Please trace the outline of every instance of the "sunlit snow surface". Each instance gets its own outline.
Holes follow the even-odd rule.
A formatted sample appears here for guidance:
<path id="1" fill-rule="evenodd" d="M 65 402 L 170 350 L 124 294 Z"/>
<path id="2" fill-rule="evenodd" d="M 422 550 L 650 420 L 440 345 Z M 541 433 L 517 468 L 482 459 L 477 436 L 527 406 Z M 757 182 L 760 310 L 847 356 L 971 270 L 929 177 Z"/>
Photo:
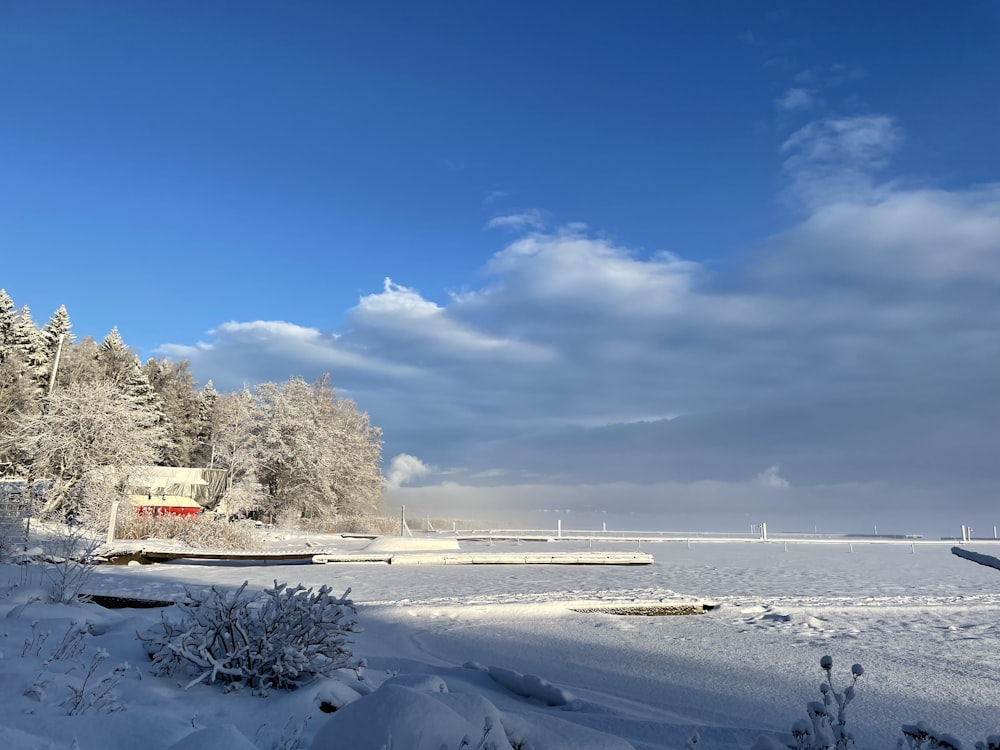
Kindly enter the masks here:
<path id="1" fill-rule="evenodd" d="M 367 686 L 355 692 L 348 677 L 262 698 L 202 684 L 182 693 L 174 680 L 152 676 L 135 633 L 160 616 L 158 610 L 120 610 L 28 604 L 31 582 L 12 566 L 2 570 L 19 587 L 0 600 L 0 748 L 68 750 L 74 738 L 81 750 L 262 748 L 342 747 L 405 750 L 457 749 L 466 734 L 476 748 L 487 720 L 499 748 L 507 737 L 538 748 L 681 748 L 696 730 L 703 748 L 749 748 L 762 733 L 785 733 L 819 692 L 821 655 L 833 655 L 835 684 L 845 684 L 856 661 L 866 668 L 847 719 L 860 748 L 894 748 L 900 725 L 922 720 L 971 744 L 1000 731 L 1000 572 L 954 557 L 948 545 L 700 543 L 642 543 L 657 561 L 648 567 L 477 565 L 440 566 L 174 563 L 98 569 L 89 591 L 158 599 L 178 598 L 186 586 L 270 585 L 275 580 L 352 590 L 364 632 L 356 637 L 355 652 L 367 658 Z M 133 666 L 116 690 L 125 712 L 70 718 L 61 703 L 83 665 L 63 677 L 47 672 L 49 684 L 33 692 L 45 656 L 73 618 L 95 624 L 81 663 L 100 647 L 109 652 L 104 671 L 125 660 Z M 673 618 L 573 612 L 576 605 L 686 603 L 717 605 L 706 614 Z M 462 542 L 462 550 L 518 551 L 546 547 L 559 551 L 640 549 L 636 542 L 559 542 Z M 310 536 L 308 550 L 359 551 L 366 541 Z M 22 655 L 34 621 L 52 633 L 36 657 Z M 390 684 L 330 715 L 319 710 L 320 700 L 341 704 L 390 678 Z M 305 537 L 274 535 L 274 549 L 307 549 Z M 972 543 L 963 547 L 996 555 L 1000 546 Z"/>

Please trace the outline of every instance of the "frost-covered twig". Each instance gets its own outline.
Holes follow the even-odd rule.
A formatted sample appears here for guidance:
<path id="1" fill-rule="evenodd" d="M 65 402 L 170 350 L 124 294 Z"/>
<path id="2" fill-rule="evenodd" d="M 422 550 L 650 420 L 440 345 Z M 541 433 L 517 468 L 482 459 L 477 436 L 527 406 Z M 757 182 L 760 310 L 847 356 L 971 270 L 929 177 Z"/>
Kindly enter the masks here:
<path id="1" fill-rule="evenodd" d="M 98 649 L 93 658 L 81 685 L 77 687 L 70 686 L 71 695 L 62 705 L 67 706 L 69 715 L 81 715 L 89 713 L 114 713 L 126 710 L 125 706 L 117 701 L 113 693 L 114 689 L 131 667 L 127 662 L 117 665 L 112 672 L 101 679 L 94 685 L 89 684 L 98 668 L 110 656 L 106 650 Z"/>
<path id="2" fill-rule="evenodd" d="M 93 575 L 95 570 L 94 553 L 100 545 L 99 541 L 89 536 L 82 525 L 65 526 L 63 531 L 55 537 L 47 552 L 47 563 L 41 568 L 43 576 L 47 579 L 50 599 L 54 602 L 68 604 L 80 603 L 87 600 L 82 595 L 82 590 Z"/>
<path id="3" fill-rule="evenodd" d="M 41 648 L 44 643 L 50 634 L 50 631 L 42 631 L 38 630 L 39 620 L 34 620 L 31 625 L 31 636 L 25 640 L 22 650 L 21 656 L 25 657 L 31 654 L 39 657 Z"/>
<path id="4" fill-rule="evenodd" d="M 821 658 L 820 665 L 825 674 L 825 681 L 820 685 L 823 701 L 810 701 L 807 705 L 808 720 L 802 719 L 795 722 L 791 728 L 792 742 L 784 744 L 792 750 L 845 750 L 854 744 L 854 736 L 846 730 L 847 722 L 846 711 L 855 696 L 855 685 L 864 672 L 860 664 L 852 665 L 852 682 L 842 690 L 836 690 L 832 681 L 833 658 L 827 655 Z M 783 745 L 770 737 L 762 737 L 753 746 L 754 750 L 775 750 Z"/>
<path id="5" fill-rule="evenodd" d="M 45 663 L 47 666 L 50 662 L 57 661 L 69 661 L 75 659 L 82 651 L 84 647 L 84 639 L 87 633 L 85 628 L 74 622 L 69 627 L 66 633 L 60 641 L 53 649 Z"/>

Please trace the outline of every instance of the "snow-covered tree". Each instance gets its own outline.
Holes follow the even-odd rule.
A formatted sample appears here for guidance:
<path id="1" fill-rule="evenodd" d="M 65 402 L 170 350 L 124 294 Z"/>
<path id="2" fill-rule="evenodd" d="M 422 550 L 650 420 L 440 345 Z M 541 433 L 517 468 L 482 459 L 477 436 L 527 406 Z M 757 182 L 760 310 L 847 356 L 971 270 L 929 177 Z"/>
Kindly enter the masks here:
<path id="1" fill-rule="evenodd" d="M 63 305 L 58 308 L 41 332 L 45 343 L 48 365 L 46 376 L 51 381 L 52 371 L 59 366 L 63 355 L 70 347 L 73 337 L 71 331 L 72 326 L 66 307 Z"/>
<path id="2" fill-rule="evenodd" d="M 98 360 L 104 369 L 104 375 L 108 380 L 118 383 L 123 381 L 132 372 L 135 353 L 125 345 L 117 327 L 113 327 L 112 331 L 105 337 L 98 349 Z"/>
<path id="3" fill-rule="evenodd" d="M 53 485 L 42 511 L 44 515 L 76 514 L 80 519 L 104 523 L 109 501 L 117 496 L 125 475 L 139 466 L 151 464 L 155 457 L 155 446 L 161 434 L 156 415 L 123 395 L 120 387 L 107 381 L 88 384 L 72 384 L 64 389 L 58 389 L 43 399 L 44 410 L 38 413 L 15 416 L 0 437 L 0 448 L 24 451 L 30 479 L 52 479 Z"/>
<path id="4" fill-rule="evenodd" d="M 322 523 L 346 515 L 369 513 L 380 507 L 382 498 L 381 457 L 381 432 L 370 425 L 367 415 L 359 412 L 352 401 L 337 398 L 328 378 L 310 384 L 298 377 L 279 385 L 268 383 L 257 387 L 254 431 L 262 464 L 260 478 L 268 490 L 269 511 L 279 518 L 292 522 Z"/>
<path id="5" fill-rule="evenodd" d="M 166 457 L 166 464 L 177 466 L 207 466 L 208 462 L 197 460 L 201 454 L 202 426 L 201 399 L 186 360 L 175 362 L 165 359 L 149 359 L 143 368 L 150 383 L 162 402 L 162 408 L 168 422 L 171 448 Z"/>
<path id="6" fill-rule="evenodd" d="M 20 357 L 25 368 L 25 375 L 30 379 L 39 396 L 43 391 L 49 366 L 49 355 L 44 336 L 32 318 L 29 307 L 25 306 L 18 313 L 13 333 L 13 348 Z"/>
<path id="7" fill-rule="evenodd" d="M 210 461 L 215 468 L 226 469 L 229 473 L 227 488 L 222 500 L 229 513 L 243 515 L 262 506 L 264 499 L 264 490 L 259 480 L 262 470 L 261 455 L 257 448 L 257 440 L 253 430 L 255 405 L 252 393 L 246 388 L 239 392 L 220 394 L 213 410 L 210 443 L 211 450 Z"/>
<path id="8" fill-rule="evenodd" d="M 12 349 L 0 364 L 0 436 L 7 434 L 11 428 L 12 421 L 21 416 L 37 414 L 40 408 L 39 394 L 37 384 L 26 375 L 26 367 L 20 353 Z M 16 443 L 0 443 L 0 476 L 21 476 L 25 470 L 25 453 Z"/>
<path id="9" fill-rule="evenodd" d="M 8 294 L 5 289 L 0 289 L 0 364 L 5 360 L 13 343 L 13 333 L 16 323 L 16 314 L 14 302 Z"/>
<path id="10" fill-rule="evenodd" d="M 105 379 L 105 370 L 99 359 L 100 347 L 92 337 L 87 336 L 63 351 L 56 379 L 56 388 L 65 387 L 72 383 L 94 383 Z"/>
<path id="11" fill-rule="evenodd" d="M 154 415 L 157 436 L 154 443 L 156 450 L 156 462 L 165 465 L 177 465 L 174 461 L 175 446 L 173 442 L 172 425 L 165 411 L 163 399 L 152 385 L 138 357 L 134 357 L 131 368 L 120 384 L 124 396 L 135 403 L 140 409 Z"/>
<path id="12" fill-rule="evenodd" d="M 39 334 L 26 307 L 19 313 L 15 312 L 14 303 L 5 290 L 0 289 L 0 436 L 10 429 L 10 422 L 16 415 L 37 413 L 39 406 L 38 399 L 41 394 L 39 378 L 31 377 L 39 359 Z M 24 469 L 24 454 L 15 444 L 0 448 L 0 475 L 20 475 Z"/>
<path id="13" fill-rule="evenodd" d="M 196 444 L 192 465 L 215 467 L 215 455 L 217 450 L 216 437 L 216 414 L 219 395 L 210 379 L 198 395 L 198 410 Z"/>

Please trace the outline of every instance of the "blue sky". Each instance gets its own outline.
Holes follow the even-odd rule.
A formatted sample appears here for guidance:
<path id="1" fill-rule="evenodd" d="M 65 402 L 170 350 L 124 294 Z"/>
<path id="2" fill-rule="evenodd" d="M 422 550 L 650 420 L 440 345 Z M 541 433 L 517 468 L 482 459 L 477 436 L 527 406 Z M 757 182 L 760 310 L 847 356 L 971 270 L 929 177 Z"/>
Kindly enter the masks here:
<path id="1" fill-rule="evenodd" d="M 1000 290 L 1000 96 L 1000 11 L 990 2 L 426 3 L 5 3 L 0 9 L 0 285 L 41 322 L 65 303 L 78 336 L 102 337 L 115 325 L 142 356 L 187 358 L 197 378 L 224 387 L 326 373 L 385 429 L 389 499 L 432 511 L 559 507 L 626 510 L 732 527 L 765 514 L 791 525 L 850 524 L 884 512 L 886 525 L 997 524 L 997 301 Z"/>

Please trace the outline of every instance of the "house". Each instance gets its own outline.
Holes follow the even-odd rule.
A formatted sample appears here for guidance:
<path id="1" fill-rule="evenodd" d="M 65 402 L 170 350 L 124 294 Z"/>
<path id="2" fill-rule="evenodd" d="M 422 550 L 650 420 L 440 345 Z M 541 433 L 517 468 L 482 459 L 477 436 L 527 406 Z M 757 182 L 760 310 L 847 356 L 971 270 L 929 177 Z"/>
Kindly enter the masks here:
<path id="1" fill-rule="evenodd" d="M 195 516 L 204 509 L 212 509 L 217 506 L 225 492 L 228 472 L 224 470 L 187 467 L 144 466 L 127 477 L 126 484 L 130 505 L 143 513 L 158 515 Z"/>

